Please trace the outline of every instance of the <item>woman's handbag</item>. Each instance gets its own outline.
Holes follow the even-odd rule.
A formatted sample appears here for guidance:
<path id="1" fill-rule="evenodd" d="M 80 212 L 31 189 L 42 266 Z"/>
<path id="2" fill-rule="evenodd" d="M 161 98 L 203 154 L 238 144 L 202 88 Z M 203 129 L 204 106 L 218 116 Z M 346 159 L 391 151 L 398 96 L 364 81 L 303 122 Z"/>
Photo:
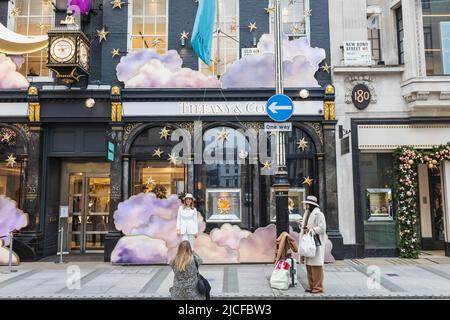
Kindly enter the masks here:
<path id="1" fill-rule="evenodd" d="M 279 260 L 276 265 L 272 273 L 270 280 L 270 284 L 271 288 L 281 290 L 287 290 L 289 287 L 290 266 L 288 262 L 284 260 Z"/>
<path id="2" fill-rule="evenodd" d="M 309 232 L 302 235 L 299 242 L 298 252 L 300 256 L 309 257 L 314 257 L 316 254 L 316 250 L 317 248 L 315 243 L 314 238 L 311 233 L 312 232 Z"/>
<path id="3" fill-rule="evenodd" d="M 313 238 L 314 238 L 315 243 L 316 247 L 317 247 L 321 246 L 321 242 L 320 237 L 318 234 L 314 234 Z"/>
<path id="4" fill-rule="evenodd" d="M 194 261 L 197 268 L 197 274 L 198 278 L 197 283 L 197 289 L 200 294 L 205 295 L 206 299 L 206 300 L 210 300 L 210 295 L 211 287 L 207 279 L 202 276 L 199 272 L 199 267 L 197 262 L 194 257 Z"/>

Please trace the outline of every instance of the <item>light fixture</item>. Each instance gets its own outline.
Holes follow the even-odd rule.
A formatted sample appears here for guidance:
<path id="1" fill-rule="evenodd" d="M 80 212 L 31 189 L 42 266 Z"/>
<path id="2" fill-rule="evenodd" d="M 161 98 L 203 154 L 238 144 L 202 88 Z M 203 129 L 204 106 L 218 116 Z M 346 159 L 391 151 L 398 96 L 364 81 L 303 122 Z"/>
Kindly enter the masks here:
<path id="1" fill-rule="evenodd" d="M 89 98 L 85 100 L 85 107 L 89 108 L 93 108 L 94 107 L 96 102 L 95 101 L 93 98 Z"/>
<path id="2" fill-rule="evenodd" d="M 302 99 L 306 99 L 309 98 L 310 93 L 309 92 L 307 89 L 301 89 L 299 93 L 299 95 Z"/>
<path id="3" fill-rule="evenodd" d="M 253 37 L 253 46 L 256 47 L 257 45 L 257 41 L 256 37 Z"/>

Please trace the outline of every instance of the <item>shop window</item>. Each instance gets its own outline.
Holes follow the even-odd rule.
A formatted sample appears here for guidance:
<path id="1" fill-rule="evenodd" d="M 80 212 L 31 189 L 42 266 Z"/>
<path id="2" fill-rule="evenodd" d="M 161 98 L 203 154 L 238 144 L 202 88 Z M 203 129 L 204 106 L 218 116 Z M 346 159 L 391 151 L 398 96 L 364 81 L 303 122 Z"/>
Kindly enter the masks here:
<path id="1" fill-rule="evenodd" d="M 396 10 L 395 11 L 396 19 L 397 35 L 398 55 L 399 64 L 403 65 L 405 63 L 404 58 L 404 31 L 403 20 L 402 9 L 401 7 Z"/>
<path id="2" fill-rule="evenodd" d="M 225 222 L 242 223 L 242 226 L 246 226 L 248 222 L 251 209 L 251 178 L 250 180 L 251 169 L 247 159 L 241 159 L 238 153 L 242 150 L 249 151 L 248 141 L 242 132 L 229 127 L 217 127 L 205 131 L 203 138 L 203 145 L 205 160 L 205 164 L 197 166 L 196 174 L 197 176 L 197 190 L 199 209 L 205 214 L 207 223 L 221 223 Z M 221 135 L 225 131 L 228 135 L 228 139 L 220 139 Z M 207 156 L 211 154 L 211 158 L 208 160 Z"/>
<path id="3" fill-rule="evenodd" d="M 130 20 L 129 33 L 131 33 L 129 47 L 131 51 L 147 48 L 154 48 L 159 54 L 165 54 L 167 50 L 167 34 L 168 12 L 168 0 L 132 0 L 130 14 Z"/>
<path id="4" fill-rule="evenodd" d="M 227 67 L 239 59 L 239 0 L 218 0 L 218 13 L 216 17 L 211 53 L 211 62 L 209 66 L 199 59 L 199 64 L 201 72 L 207 75 L 221 76 L 226 71 Z M 216 31 L 220 29 L 220 33 Z"/>
<path id="5" fill-rule="evenodd" d="M 359 166 L 360 170 L 360 195 L 359 199 L 361 206 L 364 227 L 365 245 L 365 249 L 392 249 L 397 247 L 396 224 L 394 218 L 393 195 L 393 156 L 389 153 L 361 153 Z"/>
<path id="6" fill-rule="evenodd" d="M 185 165 L 180 162 L 176 164 L 168 162 L 168 156 L 172 153 L 172 149 L 179 141 L 172 141 L 169 139 L 161 138 L 161 133 L 164 128 L 172 132 L 173 129 L 168 127 L 154 127 L 143 131 L 135 140 L 130 150 L 132 158 L 131 168 L 132 174 L 132 194 L 138 194 L 142 192 L 152 192 L 157 193 L 157 190 L 163 190 L 166 196 L 173 194 L 179 195 L 181 193 L 186 191 L 186 170 Z"/>
<path id="7" fill-rule="evenodd" d="M 21 34 L 30 36 L 47 35 L 48 30 L 53 26 L 54 17 L 53 8 L 50 2 L 46 1 L 26 0 L 15 0 L 13 5 L 10 1 L 8 23 L 9 29 Z M 46 67 L 47 57 L 47 49 L 42 49 L 40 51 L 24 55 L 24 59 L 19 69 L 19 72 L 26 77 L 34 77 L 33 81 L 40 80 L 35 77 L 51 77 L 51 71 Z M 14 14 L 11 14 L 14 8 L 16 9 Z"/>
<path id="8" fill-rule="evenodd" d="M 296 38 L 308 36 L 309 32 L 309 23 L 310 15 L 308 14 L 309 6 L 309 0 L 281 0 L 282 18 L 283 25 L 282 28 L 283 33 L 288 36 L 289 39 L 292 40 Z M 275 19 L 274 12 L 270 12 L 270 29 L 272 34 L 274 30 L 274 23 Z M 270 5 L 268 6 L 274 7 L 274 1 L 270 1 Z"/>
<path id="9" fill-rule="evenodd" d="M 427 75 L 450 75 L 450 0 L 422 0 L 423 27 Z"/>
<path id="10" fill-rule="evenodd" d="M 286 138 L 287 149 L 286 150 L 286 161 L 290 187 L 289 191 L 288 206 L 290 214 L 289 219 L 292 223 L 304 216 L 304 210 L 302 202 L 309 195 L 313 195 L 318 196 L 319 191 L 315 163 L 316 148 L 310 136 L 304 131 L 296 127 L 293 131 L 289 132 Z M 276 221 L 275 198 L 275 194 L 273 188 L 271 188 L 270 207 L 270 219 L 272 222 Z M 300 141 L 304 141 L 304 144 L 299 144 Z"/>

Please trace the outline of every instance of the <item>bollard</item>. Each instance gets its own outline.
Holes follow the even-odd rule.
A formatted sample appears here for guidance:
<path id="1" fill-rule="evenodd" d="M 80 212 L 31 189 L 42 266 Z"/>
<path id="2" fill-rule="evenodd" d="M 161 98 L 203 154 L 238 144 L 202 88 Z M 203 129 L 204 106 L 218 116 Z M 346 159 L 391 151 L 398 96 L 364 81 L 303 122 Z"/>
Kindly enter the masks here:
<path id="1" fill-rule="evenodd" d="M 9 253 L 8 274 L 9 273 L 17 272 L 17 270 L 13 270 L 12 267 L 12 259 L 13 253 L 12 249 L 13 245 L 13 233 L 11 230 L 10 234 L 10 238 Z"/>
<path id="2" fill-rule="evenodd" d="M 62 264 L 67 263 L 63 261 L 63 243 L 64 237 L 63 239 L 64 230 L 64 226 L 60 226 L 62 227 L 58 230 L 60 239 L 60 251 L 59 253 L 60 257 L 59 261 L 55 261 L 55 263 L 60 264 Z"/>

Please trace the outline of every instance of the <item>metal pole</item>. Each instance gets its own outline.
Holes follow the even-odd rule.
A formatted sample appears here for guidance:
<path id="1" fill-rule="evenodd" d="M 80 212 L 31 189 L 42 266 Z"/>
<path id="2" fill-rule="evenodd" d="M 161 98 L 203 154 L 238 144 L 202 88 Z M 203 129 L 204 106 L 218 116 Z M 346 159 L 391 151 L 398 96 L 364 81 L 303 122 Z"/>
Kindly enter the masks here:
<path id="1" fill-rule="evenodd" d="M 61 226 L 60 233 L 60 262 L 62 265 L 63 261 L 63 236 L 64 228 L 65 227 Z"/>
<path id="2" fill-rule="evenodd" d="M 10 234 L 10 238 L 9 253 L 8 274 L 9 273 L 15 272 L 18 270 L 12 270 L 12 263 L 13 249 L 12 251 L 13 243 L 13 233 L 11 230 Z"/>
<path id="3" fill-rule="evenodd" d="M 275 174 L 274 182 L 273 186 L 275 191 L 276 207 L 276 218 L 277 236 L 283 232 L 289 230 L 288 194 L 289 190 L 289 181 L 286 166 L 285 141 L 285 132 L 276 132 L 277 152 L 277 171 Z M 276 94 L 284 94 L 283 79 L 283 52 L 281 0 L 275 0 L 275 24 L 274 28 L 275 58 L 275 80 Z"/>
<path id="4" fill-rule="evenodd" d="M 220 35 L 221 31 L 220 26 L 220 0 L 217 0 L 216 7 L 216 17 L 217 29 L 216 48 L 216 54 L 217 72 L 217 76 L 219 79 L 220 75 L 220 60 L 221 62 L 220 55 Z"/>

